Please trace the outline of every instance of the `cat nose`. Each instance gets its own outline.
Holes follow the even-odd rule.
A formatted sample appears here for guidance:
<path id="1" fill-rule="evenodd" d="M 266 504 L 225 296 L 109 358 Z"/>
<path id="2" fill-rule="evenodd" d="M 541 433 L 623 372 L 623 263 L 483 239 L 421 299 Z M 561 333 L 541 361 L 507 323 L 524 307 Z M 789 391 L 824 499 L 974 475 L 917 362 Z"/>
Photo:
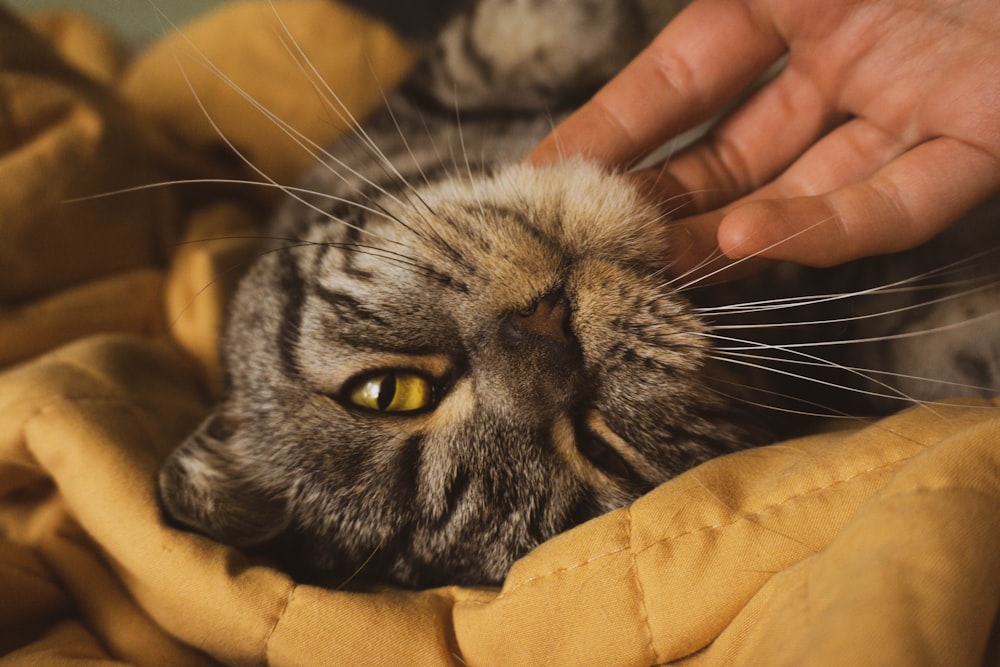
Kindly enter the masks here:
<path id="1" fill-rule="evenodd" d="M 562 345 L 568 345 L 572 340 L 569 323 L 571 308 L 569 301 L 563 293 L 559 292 L 542 297 L 533 307 L 523 312 L 515 312 L 510 314 L 507 324 L 509 331 L 515 338 L 522 337 L 526 334 L 545 338 Z"/>

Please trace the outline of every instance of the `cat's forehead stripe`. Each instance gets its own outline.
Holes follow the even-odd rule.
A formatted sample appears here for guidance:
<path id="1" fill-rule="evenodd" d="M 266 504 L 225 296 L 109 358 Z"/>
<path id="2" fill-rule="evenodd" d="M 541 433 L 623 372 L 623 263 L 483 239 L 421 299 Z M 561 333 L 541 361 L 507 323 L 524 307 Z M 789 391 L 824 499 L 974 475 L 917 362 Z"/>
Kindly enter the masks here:
<path id="1" fill-rule="evenodd" d="M 343 290 L 329 288 L 314 280 L 309 286 L 309 292 L 319 298 L 328 306 L 338 313 L 345 319 L 350 318 L 368 323 L 373 323 L 382 327 L 388 327 L 394 325 L 382 316 L 379 311 Z"/>
<path id="2" fill-rule="evenodd" d="M 297 377 L 300 371 L 296 357 L 296 352 L 298 347 L 302 308 L 305 298 L 302 279 L 295 261 L 283 261 L 278 263 L 279 269 L 279 284 L 285 300 L 282 315 L 277 343 L 280 361 L 285 374 L 289 377 Z"/>

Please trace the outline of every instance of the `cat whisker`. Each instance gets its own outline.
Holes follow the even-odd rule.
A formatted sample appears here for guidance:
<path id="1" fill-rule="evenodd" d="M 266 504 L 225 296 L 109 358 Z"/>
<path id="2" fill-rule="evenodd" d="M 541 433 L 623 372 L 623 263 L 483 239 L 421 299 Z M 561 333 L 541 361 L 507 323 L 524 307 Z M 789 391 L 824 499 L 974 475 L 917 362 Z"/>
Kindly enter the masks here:
<path id="1" fill-rule="evenodd" d="M 751 367 L 763 369 L 790 377 L 801 379 L 817 384 L 822 384 L 876 397 L 894 399 L 901 398 L 911 403 L 916 400 L 904 392 L 864 372 L 803 351 L 794 344 L 785 344 L 781 345 L 762 343 L 708 333 L 706 337 L 750 346 L 745 348 L 737 347 L 714 347 L 715 352 L 723 355 L 720 360 L 725 359 L 734 364 L 746 363 Z M 800 359 L 807 359 L 818 363 L 828 368 L 850 374 L 872 383 L 894 394 L 893 396 L 886 396 L 877 392 L 870 392 L 866 390 L 857 389 L 816 378 L 807 378 L 798 374 L 772 368 L 760 367 L 735 359 L 731 353 L 751 351 L 754 350 L 774 350 L 783 352 Z"/>
<path id="2" fill-rule="evenodd" d="M 131 192 L 187 184 L 225 184 L 248 185 L 269 188 L 276 188 L 286 192 L 294 192 L 326 199 L 334 202 L 350 204 L 376 215 L 385 216 L 382 212 L 343 198 L 310 189 L 279 185 L 274 183 L 237 179 L 214 179 L 202 178 L 159 182 L 65 200 L 68 203 L 114 196 Z M 428 267 L 423 266 L 407 255 L 382 248 L 360 244 L 338 244 L 326 243 L 325 245 L 349 246 L 364 249 L 368 255 L 395 257 L 400 264 L 405 264 L 404 260 L 409 260 L 409 266 L 432 272 Z M 235 236 L 217 237 L 179 242 L 175 245 L 181 245 L 236 238 L 253 238 L 261 240 L 282 241 L 292 241 L 299 245 L 316 245 L 316 243 L 295 239 L 261 235 L 239 237 Z M 348 227 L 356 228 L 345 221 L 337 220 Z M 329 213 L 325 216 L 335 219 Z M 406 244 L 398 244 L 405 248 Z M 209 288 L 211 283 L 202 290 Z"/>
<path id="3" fill-rule="evenodd" d="M 470 272 L 474 272 L 475 268 L 441 232 L 439 226 L 435 222 L 442 220 L 430 204 L 426 202 L 419 192 L 414 188 L 413 193 L 423 204 L 424 211 L 414 210 L 415 219 L 420 221 L 423 240 L 443 251 L 451 260 Z M 386 109 L 396 131 L 399 135 L 405 150 L 427 185 L 431 185 L 434 181 L 419 164 L 420 160 L 414 155 L 409 142 L 404 136 L 390 105 L 387 104 Z M 445 174 L 449 174 L 447 163 L 442 159 L 437 144 L 422 112 L 419 116 L 441 169 Z M 455 174 L 460 172 L 452 143 L 448 142 Z M 474 193 L 482 215 L 483 209 L 478 193 Z M 411 187 L 408 183 L 403 183 L 407 188 Z"/>
<path id="4" fill-rule="evenodd" d="M 322 98 L 328 109 L 334 112 L 339 120 L 353 132 L 370 151 L 369 155 L 377 158 L 379 163 L 391 170 L 401 183 L 407 184 L 406 180 L 367 132 L 359 121 L 350 111 L 348 107 L 320 74 L 286 24 L 273 0 L 268 0 L 269 7 L 287 39 L 281 40 L 289 55 L 296 63 L 314 89 Z M 379 89 L 384 101 L 385 97 L 380 85 Z"/>
<path id="5" fill-rule="evenodd" d="M 372 138 L 342 100 L 319 73 L 288 28 L 273 1 L 269 0 L 269 4 L 287 39 L 282 39 L 282 43 L 325 106 L 333 112 L 341 122 L 351 130 L 352 136 L 360 140 L 356 145 L 377 164 L 386 176 L 393 178 L 406 187 L 399 194 L 408 199 L 411 195 L 428 211 L 433 213 L 432 209 Z M 396 117 L 381 85 L 375 77 L 369 61 L 369 67 L 373 75 L 373 80 L 379 91 L 386 109 L 415 165 L 426 183 L 428 179 L 423 172 L 398 124 Z M 360 178 L 359 174 L 341 161 L 336 159 L 330 152 L 320 148 L 324 156 Z M 386 190 L 374 184 L 371 180 L 363 179 L 369 185 L 386 194 Z"/>
<path id="6" fill-rule="evenodd" d="M 409 262 L 412 267 L 427 268 L 419 264 L 416 259 L 402 253 L 375 246 L 370 246 L 354 242 L 332 242 L 310 241 L 302 239 L 261 234 L 251 234 L 249 235 L 227 235 L 175 242 L 176 246 L 199 244 L 222 240 L 247 239 L 266 241 L 276 241 L 289 242 L 291 245 L 281 249 L 303 246 L 321 246 L 345 249 L 349 248 L 362 250 L 367 255 Z M 268 252 L 275 250 L 271 248 Z"/>
<path id="7" fill-rule="evenodd" d="M 434 134 L 428 124 L 426 116 L 421 110 L 417 115 L 423 127 L 428 144 L 433 152 L 435 157 L 435 162 L 440 165 L 444 166 L 446 162 L 441 152 Z M 427 176 L 421 168 L 421 173 L 425 179 Z"/>
<path id="8" fill-rule="evenodd" d="M 949 386 L 958 389 L 982 392 L 992 392 L 993 388 L 970 384 L 890 371 L 846 366 L 835 366 L 836 368 L 867 375 L 876 375 L 886 377 L 911 380 Z M 780 363 L 823 368 L 831 368 L 830 364 L 824 360 L 823 362 L 812 361 L 805 359 L 797 359 L 778 357 L 774 357 L 744 352 L 724 351 L 730 355 L 736 357 L 755 359 Z"/>
<path id="9" fill-rule="evenodd" d="M 305 196 L 318 198 L 355 207 L 375 215 L 394 221 L 397 220 L 383 210 L 366 206 L 358 202 L 313 189 L 284 185 L 271 181 L 264 182 L 246 179 L 208 178 L 196 178 L 192 179 L 180 179 L 143 184 L 94 194 L 71 198 L 62 200 L 66 203 L 72 203 L 93 200 L 141 191 L 183 185 L 238 185 L 280 190 L 285 193 L 293 193 Z M 338 220 L 350 228 L 350 223 Z M 328 216 L 328 212 L 320 211 Z"/>
<path id="10" fill-rule="evenodd" d="M 296 65 L 325 108 L 333 113 L 338 121 L 351 133 L 344 138 L 350 138 L 373 162 L 379 166 L 385 175 L 395 178 L 408 185 L 381 150 L 367 134 L 340 98 L 331 90 L 285 26 L 272 2 L 269 2 L 276 17 L 284 29 L 287 38 L 280 36 L 278 38 L 289 57 Z M 334 164 L 378 191 L 391 197 L 399 204 L 403 202 L 344 162 L 276 117 L 273 121 L 288 132 L 293 132 L 316 149 L 316 153 L 303 147 L 319 164 L 325 164 L 328 170 L 338 176 L 343 183 L 352 187 L 363 197 L 371 199 L 364 191 L 356 187 L 334 169 Z"/>
<path id="11" fill-rule="evenodd" d="M 693 275 L 696 275 L 714 263 L 722 259 L 725 255 L 717 248 L 710 252 L 696 264 L 679 275 L 671 278 L 665 282 L 659 287 L 662 289 L 669 288 L 674 289 L 679 292 L 689 287 L 675 288 L 674 285 L 678 282 L 688 278 Z M 674 263 L 680 259 L 681 253 L 677 253 L 677 258 Z"/>
<path id="12" fill-rule="evenodd" d="M 468 182 L 473 192 L 473 196 L 479 207 L 483 222 L 487 219 L 480 192 L 477 186 L 476 179 L 473 173 L 465 140 L 465 135 L 462 124 L 460 111 L 458 103 L 459 97 L 456 90 L 454 97 L 454 106 L 456 127 Z"/>
<path id="13" fill-rule="evenodd" d="M 388 115 L 411 161 L 425 185 L 429 186 L 432 182 L 414 152 L 399 123 L 396 114 L 380 86 L 380 92 Z M 468 262 L 460 258 L 456 249 L 440 233 L 435 225 L 424 216 L 419 216 L 420 220 L 426 222 L 425 229 L 425 238 L 444 249 L 465 267 L 472 270 Z M 412 186 L 400 175 L 400 180 L 431 216 L 437 216 L 436 212 L 421 195 L 418 189 Z M 433 150 L 439 161 L 443 165 L 434 137 L 427 126 L 425 118 L 421 112 L 420 117 Z"/>
<path id="14" fill-rule="evenodd" d="M 776 346 L 784 349 L 836 346 L 870 343 L 897 340 L 935 334 L 974 324 L 992 317 L 1000 316 L 1000 309 L 970 317 L 960 321 L 914 331 L 908 331 L 884 335 L 820 341 L 794 342 Z M 756 345 L 750 341 L 746 341 L 708 334 L 704 335 L 721 339 L 750 344 L 752 347 L 742 347 L 726 348 L 732 350 L 755 349 Z"/>
<path id="15" fill-rule="evenodd" d="M 559 162 L 566 162 L 568 158 L 561 141 L 559 135 L 555 132 L 557 125 L 555 118 L 552 113 L 550 105 L 546 104 L 543 112 L 548 126 L 548 134 L 554 142 L 555 148 L 559 158 Z"/>
<path id="16" fill-rule="evenodd" d="M 862 372 L 849 369 L 831 362 L 829 367 L 860 375 L 888 389 L 890 393 L 875 391 L 841 384 L 823 379 L 759 364 L 725 355 L 709 354 L 709 358 L 719 361 L 764 371 L 775 374 L 781 375 L 812 384 L 825 386 L 855 394 L 878 398 L 902 401 L 911 404 L 930 405 L 934 402 L 922 402 L 886 384 L 864 375 Z"/>
<path id="17" fill-rule="evenodd" d="M 429 186 L 431 182 L 414 152 L 409 141 L 407 140 L 406 135 L 399 123 L 398 119 L 384 91 L 380 85 L 379 90 L 384 106 L 403 145 L 411 161 L 411 163 L 416 169 L 421 179 L 425 185 Z M 421 196 L 418 190 L 414 187 L 400 174 L 399 178 L 407 187 L 428 212 L 434 215 L 435 211 Z M 398 171 L 393 165 L 393 169 L 398 175 Z"/>
<path id="18" fill-rule="evenodd" d="M 991 282 L 986 284 L 981 284 L 976 287 L 952 293 L 939 297 L 900 307 L 864 314 L 851 316 L 811 320 L 789 321 L 724 325 L 713 325 L 711 330 L 716 331 L 758 329 L 773 329 L 787 327 L 819 326 L 878 318 L 930 307 L 937 304 L 962 299 L 971 295 L 994 288 L 1000 283 Z M 800 303 L 799 307 L 810 303 Z M 974 283 L 979 281 L 969 280 Z M 848 296 L 856 296 L 855 293 Z"/>
<path id="19" fill-rule="evenodd" d="M 836 293 L 787 297 L 755 301 L 751 301 L 715 306 L 693 308 L 694 312 L 707 318 L 733 315 L 742 316 L 751 313 L 757 313 L 813 306 L 829 302 L 874 295 L 912 294 L 924 291 L 938 291 L 943 288 L 956 288 L 972 284 L 982 284 L 980 279 L 971 278 L 962 280 L 929 284 L 906 285 L 901 282 L 879 287 Z"/>
<path id="20" fill-rule="evenodd" d="M 808 226 L 789 236 L 747 256 L 733 261 L 720 268 L 711 271 L 703 275 L 697 276 L 697 272 L 700 268 L 704 268 L 706 262 L 680 276 L 670 283 L 671 286 L 681 280 L 688 278 L 692 275 L 696 275 L 695 277 L 675 288 L 680 293 L 705 283 L 722 273 L 758 257 L 769 251 L 786 243 L 795 238 L 831 221 L 834 217 L 830 216 Z M 723 253 L 717 249 L 713 254 L 717 260 L 724 257 Z"/>
<path id="21" fill-rule="evenodd" d="M 690 190 L 661 199 L 657 201 L 657 206 L 661 208 L 666 204 L 678 200 L 684 200 L 684 206 L 695 201 L 696 195 L 717 192 L 726 192 L 727 190 L 720 188 L 702 188 L 695 190 Z M 669 212 L 676 212 L 677 207 Z"/>
<path id="22" fill-rule="evenodd" d="M 334 156 L 328 151 L 283 120 L 257 100 L 223 72 L 180 30 L 181 35 L 198 58 L 198 62 L 249 104 L 253 108 L 262 114 L 295 143 L 345 183 L 367 198 L 364 192 L 357 188 L 328 162 L 320 157 L 324 157 L 404 208 L 406 204 L 387 190 Z M 255 164 L 229 140 L 205 106 L 178 57 L 178 67 L 201 112 L 216 133 L 231 151 L 254 172 L 266 181 L 317 212 L 350 227 L 350 224 L 333 217 L 327 212 L 296 195 L 292 189 L 278 183 Z M 379 206 L 381 215 L 399 224 L 415 235 L 420 235 L 400 219 Z M 358 231 L 377 236 L 374 232 L 356 227 Z M 358 205 L 356 201 L 342 200 L 349 205 Z M 389 242 L 404 245 L 397 241 L 385 239 Z"/>
<path id="23" fill-rule="evenodd" d="M 250 257 L 227 267 L 198 289 L 183 306 L 177 312 L 174 317 L 167 325 L 168 330 L 173 330 L 199 297 L 219 282 L 223 277 L 243 268 L 256 261 L 261 257 L 274 252 L 279 252 L 305 246 L 314 245 L 309 242 L 302 242 L 259 252 Z M 176 245 L 184 245 L 215 240 L 221 240 L 225 238 L 242 238 L 234 235 L 234 237 L 220 237 L 216 239 L 207 239 L 200 241 L 181 242 Z"/>
<path id="24" fill-rule="evenodd" d="M 886 295 L 958 287 L 971 284 L 981 284 L 986 278 L 973 277 L 950 281 L 939 280 L 950 273 L 958 273 L 969 264 L 985 260 L 989 255 L 1000 252 L 1000 248 L 993 248 L 928 271 L 880 285 L 853 291 L 812 295 L 800 295 L 753 301 L 747 301 L 707 307 L 697 307 L 693 311 L 704 316 L 714 316 L 730 314 L 742 315 L 749 312 L 759 312 L 816 305 L 846 299 L 872 295 Z"/>
<path id="25" fill-rule="evenodd" d="M 168 28 L 172 31 L 178 31 L 179 27 L 176 22 L 173 21 L 168 14 L 163 11 L 158 5 L 155 0 L 145 0 L 149 8 L 153 12 L 161 30 L 161 36 L 166 33 Z"/>
<path id="26" fill-rule="evenodd" d="M 922 445 L 927 444 L 911 434 L 892 428 L 881 421 L 872 421 L 871 417 L 846 413 L 827 406 L 809 401 L 796 396 L 791 396 L 777 392 L 762 390 L 737 383 L 716 378 L 715 381 L 740 387 L 754 389 L 759 392 L 773 395 L 777 397 L 817 407 L 819 411 L 802 410 L 780 405 L 773 405 L 749 399 L 744 396 L 727 393 L 715 387 L 711 388 L 713 392 L 727 399 L 747 405 L 751 407 L 786 414 L 790 414 L 810 418 L 844 421 L 856 421 L 860 424 L 883 432 L 915 444 Z M 989 405 L 977 406 L 963 403 L 963 408 L 971 408 L 994 409 Z M 917 401 L 916 404 L 929 409 L 930 402 Z M 934 411 L 940 418 L 947 419 L 947 415 Z M 771 447 L 787 447 L 787 444 L 772 444 Z M 948 403 L 932 403 L 942 407 L 949 407 Z"/>
<path id="27" fill-rule="evenodd" d="M 362 572 L 375 557 L 383 548 L 386 540 L 384 538 L 382 542 L 372 550 L 368 557 L 357 566 L 352 573 L 337 586 L 335 590 L 340 591 L 345 590 L 350 583 L 358 578 Z"/>
<path id="28" fill-rule="evenodd" d="M 231 140 L 226 136 L 204 104 L 188 75 L 186 70 L 177 58 L 178 67 L 185 82 L 201 112 L 218 136 L 235 155 L 254 172 L 265 179 L 266 183 L 283 191 L 320 213 L 324 212 L 303 199 L 294 195 L 290 187 L 279 183 L 266 173 L 233 144 Z M 303 143 L 293 135 L 295 130 L 282 121 L 225 75 L 195 46 L 189 42 L 202 59 L 202 64 L 252 106 L 270 119 L 295 142 L 308 151 Z"/>
<path id="29" fill-rule="evenodd" d="M 762 393 L 795 403 L 813 406 L 815 411 L 794 408 L 786 406 L 755 401 L 741 395 L 724 392 L 717 387 L 712 388 L 713 392 L 725 398 L 751 406 L 777 412 L 812 418 L 824 418 L 850 420 L 864 420 L 864 417 L 843 412 L 836 409 L 801 397 L 756 387 L 720 378 L 713 378 L 714 382 L 731 385 L 744 390 L 752 390 L 756 393 Z"/>

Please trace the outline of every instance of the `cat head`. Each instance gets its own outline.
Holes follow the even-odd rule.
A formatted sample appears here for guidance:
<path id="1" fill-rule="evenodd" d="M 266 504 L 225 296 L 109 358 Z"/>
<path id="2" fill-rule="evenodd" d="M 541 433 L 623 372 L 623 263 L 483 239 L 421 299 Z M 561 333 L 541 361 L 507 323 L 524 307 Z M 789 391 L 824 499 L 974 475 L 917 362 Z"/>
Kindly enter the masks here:
<path id="1" fill-rule="evenodd" d="M 473 181 L 459 177 L 380 199 L 348 220 L 310 224 L 301 244 L 262 256 L 242 282 L 232 308 L 223 346 L 229 381 L 228 394 L 196 434 L 174 453 L 160 475 L 162 504 L 177 522 L 234 545 L 290 544 L 291 567 L 422 587 L 448 583 L 498 583 L 516 558 L 554 534 L 619 506 L 700 461 L 732 449 L 744 437 L 721 397 L 706 387 L 707 342 L 702 325 L 662 273 L 668 251 L 660 212 L 641 197 L 629 180 L 581 162 L 545 168 L 516 165 Z"/>

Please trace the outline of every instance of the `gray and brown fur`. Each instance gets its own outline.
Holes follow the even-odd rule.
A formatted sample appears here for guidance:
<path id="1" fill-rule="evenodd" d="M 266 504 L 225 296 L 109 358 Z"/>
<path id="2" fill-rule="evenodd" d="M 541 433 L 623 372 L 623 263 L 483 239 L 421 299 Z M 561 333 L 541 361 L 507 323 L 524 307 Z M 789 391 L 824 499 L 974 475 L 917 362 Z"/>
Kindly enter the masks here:
<path id="1" fill-rule="evenodd" d="M 638 193 L 631 180 L 579 161 L 538 169 L 517 162 L 569 105 L 592 91 L 633 56 L 653 31 L 644 2 L 483 1 L 444 30 L 438 50 L 365 131 L 334 148 L 332 160 L 310 173 L 304 187 L 322 194 L 295 199 L 282 210 L 271 231 L 284 247 L 263 254 L 245 277 L 232 305 L 223 345 L 229 389 L 212 415 L 170 458 L 159 477 L 162 503 L 171 520 L 229 544 L 263 550 L 303 576 L 388 582 L 413 587 L 500 582 L 514 560 L 553 535 L 617 507 L 707 458 L 769 441 L 751 406 L 781 393 L 773 381 L 719 360 L 710 325 L 729 321 L 717 311 L 698 311 L 663 272 L 668 249 L 662 212 Z M 385 414 L 359 408 L 349 401 L 350 387 L 376 371 L 416 372 L 434 385 L 434 404 L 417 413 Z M 988 387 L 997 387 L 997 354 L 972 342 L 961 346 Z"/>

